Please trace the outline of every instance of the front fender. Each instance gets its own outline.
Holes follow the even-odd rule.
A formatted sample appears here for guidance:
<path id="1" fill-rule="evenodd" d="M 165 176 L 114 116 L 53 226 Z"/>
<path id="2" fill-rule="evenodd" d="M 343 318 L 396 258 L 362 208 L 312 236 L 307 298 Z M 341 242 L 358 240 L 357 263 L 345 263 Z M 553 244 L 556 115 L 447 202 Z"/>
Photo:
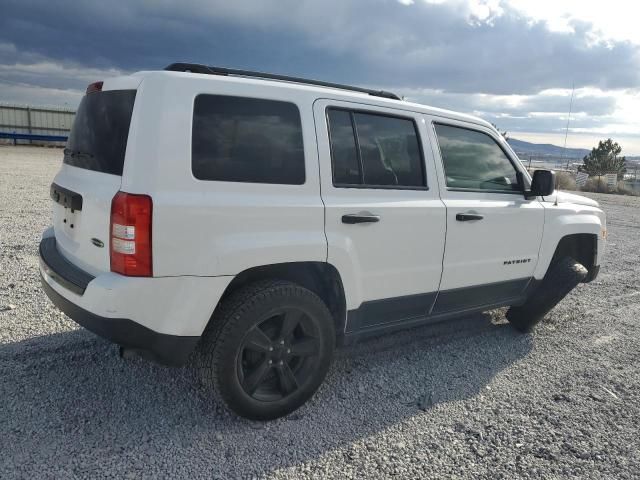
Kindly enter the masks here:
<path id="1" fill-rule="evenodd" d="M 544 231 L 540 249 L 539 257 L 534 274 L 534 278 L 542 279 L 546 273 L 560 240 L 568 235 L 577 234 L 595 234 L 598 240 L 596 265 L 600 264 L 604 251 L 606 235 L 606 221 L 604 213 L 599 208 L 590 206 L 571 204 L 563 204 L 557 205 L 543 202 L 545 209 L 545 220 Z"/>

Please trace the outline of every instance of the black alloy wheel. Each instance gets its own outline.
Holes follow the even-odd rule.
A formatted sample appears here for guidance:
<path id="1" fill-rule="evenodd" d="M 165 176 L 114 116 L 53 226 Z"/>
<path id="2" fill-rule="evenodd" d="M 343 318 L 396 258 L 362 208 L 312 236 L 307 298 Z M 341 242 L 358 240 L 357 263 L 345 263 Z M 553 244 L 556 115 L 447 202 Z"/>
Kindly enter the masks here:
<path id="1" fill-rule="evenodd" d="M 202 381 L 212 387 L 228 408 L 240 416 L 257 420 L 267 420 L 284 416 L 298 408 L 313 396 L 325 377 L 331 362 L 335 345 L 334 319 L 322 299 L 311 290 L 290 282 L 278 280 L 264 280 L 241 287 L 221 302 L 203 336 L 199 363 Z"/>
<path id="2" fill-rule="evenodd" d="M 318 366 L 320 355 L 320 343 L 318 339 L 318 329 L 314 322 L 305 312 L 294 307 L 290 307 L 274 313 L 267 318 L 259 321 L 246 335 L 239 350 L 237 372 L 239 381 L 244 391 L 254 399 L 262 401 L 280 400 L 294 393 Z"/>

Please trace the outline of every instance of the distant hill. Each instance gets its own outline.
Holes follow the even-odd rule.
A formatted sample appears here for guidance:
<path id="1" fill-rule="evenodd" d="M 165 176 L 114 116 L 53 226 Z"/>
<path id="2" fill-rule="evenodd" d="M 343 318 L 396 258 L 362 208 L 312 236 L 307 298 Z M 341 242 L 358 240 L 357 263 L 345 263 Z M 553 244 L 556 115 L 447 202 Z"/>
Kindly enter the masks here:
<path id="1" fill-rule="evenodd" d="M 562 147 L 551 144 L 537 144 L 511 138 L 507 141 L 518 154 L 535 155 L 537 156 L 542 155 L 555 156 L 553 157 L 563 156 L 570 158 L 581 158 L 590 153 L 590 150 L 577 148 L 567 148 L 566 150 Z"/>

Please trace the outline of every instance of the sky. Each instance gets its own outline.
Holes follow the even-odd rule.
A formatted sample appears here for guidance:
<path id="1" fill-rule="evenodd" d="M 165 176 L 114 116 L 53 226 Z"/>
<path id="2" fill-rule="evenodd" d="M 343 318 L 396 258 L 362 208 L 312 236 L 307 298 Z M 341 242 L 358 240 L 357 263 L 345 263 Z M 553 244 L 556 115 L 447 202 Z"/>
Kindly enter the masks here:
<path id="1" fill-rule="evenodd" d="M 572 90 L 575 86 L 567 146 L 589 148 L 608 136 L 622 144 L 623 154 L 640 155 L 640 7 L 630 0 L 536 0 L 238 0 L 234 1 L 200 0 L 133 0 L 108 2 L 65 0 L 4 0 L 0 22 L 0 102 L 76 107 L 88 83 L 141 70 L 161 69 L 175 60 L 278 73 L 391 90 L 415 102 L 479 115 L 520 140 L 563 145 Z"/>

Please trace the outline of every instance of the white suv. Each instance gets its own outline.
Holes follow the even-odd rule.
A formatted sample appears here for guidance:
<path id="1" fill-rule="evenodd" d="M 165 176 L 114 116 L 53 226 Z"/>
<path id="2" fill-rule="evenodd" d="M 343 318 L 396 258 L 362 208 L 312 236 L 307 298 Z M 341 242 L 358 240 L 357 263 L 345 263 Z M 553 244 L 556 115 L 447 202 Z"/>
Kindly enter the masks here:
<path id="1" fill-rule="evenodd" d="M 53 302 L 80 325 L 120 345 L 124 353 L 133 352 L 166 364 L 182 365 L 197 351 L 193 361 L 231 409 L 241 416 L 265 420 L 289 413 L 310 398 L 326 374 L 336 344 L 497 307 L 512 306 L 506 316 L 521 331 L 531 327 L 580 282 L 592 280 L 598 272 L 606 237 L 605 216 L 593 199 L 554 191 L 554 172 L 538 170 L 532 179 L 499 133 L 487 122 L 470 116 L 403 101 L 391 93 L 275 75 L 175 63 L 163 71 L 142 72 L 90 85 L 79 107 L 60 170 L 51 187 L 54 210 L 53 226 L 44 232 L 40 248 L 43 287 Z"/>

